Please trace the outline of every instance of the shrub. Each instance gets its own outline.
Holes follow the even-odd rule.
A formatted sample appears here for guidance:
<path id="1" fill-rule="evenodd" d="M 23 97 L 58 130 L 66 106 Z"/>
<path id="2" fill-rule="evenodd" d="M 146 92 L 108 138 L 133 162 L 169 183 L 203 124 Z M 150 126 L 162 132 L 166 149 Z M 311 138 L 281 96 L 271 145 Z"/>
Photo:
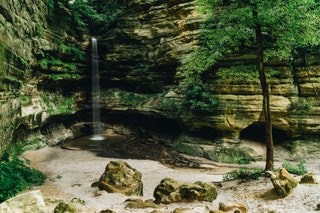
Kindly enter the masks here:
<path id="1" fill-rule="evenodd" d="M 296 165 L 294 165 L 288 162 L 287 161 L 282 164 L 282 167 L 286 169 L 289 173 L 300 175 L 306 174 L 308 172 L 306 167 L 305 164 L 306 160 L 302 159 L 304 160 L 302 160 Z"/>
<path id="2" fill-rule="evenodd" d="M 34 186 L 43 184 L 46 177 L 43 173 L 38 170 L 29 167 L 25 165 L 23 161 L 14 156 L 12 160 L 9 160 L 9 154 L 4 154 L 1 160 L 0 165 L 0 203 L 31 187 Z"/>
<path id="3" fill-rule="evenodd" d="M 231 148 L 225 147 L 221 147 L 216 149 L 208 151 L 207 152 L 207 158 L 217 162 L 230 163 L 244 164 L 248 164 L 253 161 L 255 161 L 247 152 L 239 148 Z"/>
<path id="4" fill-rule="evenodd" d="M 247 167 L 242 167 L 238 170 L 233 170 L 229 172 L 225 175 L 223 176 L 223 180 L 227 180 L 242 179 L 247 179 L 256 180 L 262 175 L 263 171 L 263 169 L 258 167 L 251 168 Z"/>
<path id="5" fill-rule="evenodd" d="M 210 92 L 208 88 L 205 84 L 200 81 L 194 80 L 196 81 L 192 81 L 187 88 L 185 93 L 185 97 L 183 101 L 183 105 L 189 110 L 190 110 L 195 113 L 209 113 L 213 111 L 213 110 L 219 103 L 218 99 L 215 98 Z"/>

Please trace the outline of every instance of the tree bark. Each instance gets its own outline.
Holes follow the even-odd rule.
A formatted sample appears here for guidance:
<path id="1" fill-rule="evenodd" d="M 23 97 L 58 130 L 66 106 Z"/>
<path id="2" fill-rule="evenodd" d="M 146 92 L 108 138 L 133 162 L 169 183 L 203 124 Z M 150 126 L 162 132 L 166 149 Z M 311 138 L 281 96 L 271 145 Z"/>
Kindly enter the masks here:
<path id="1" fill-rule="evenodd" d="M 263 107 L 262 107 L 264 115 L 265 121 L 265 131 L 266 153 L 266 161 L 265 170 L 270 170 L 274 169 L 274 149 L 273 145 L 272 126 L 270 104 L 269 87 L 266 78 L 264 67 L 264 56 L 262 38 L 261 25 L 257 24 L 256 23 L 255 32 L 256 36 L 257 52 L 257 62 L 259 75 L 260 83 L 262 89 L 263 101 Z M 257 21 L 258 15 L 256 5 L 255 6 L 253 10 L 253 16 Z"/>

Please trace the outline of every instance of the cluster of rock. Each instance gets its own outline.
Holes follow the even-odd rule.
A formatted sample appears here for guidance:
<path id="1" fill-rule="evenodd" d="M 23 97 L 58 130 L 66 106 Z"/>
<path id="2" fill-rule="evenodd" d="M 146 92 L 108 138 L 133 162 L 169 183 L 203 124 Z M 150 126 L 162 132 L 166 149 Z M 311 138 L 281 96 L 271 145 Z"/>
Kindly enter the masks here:
<path id="1" fill-rule="evenodd" d="M 164 178 L 156 187 L 153 194 L 155 200 L 128 199 L 125 208 L 130 209 L 159 208 L 159 204 L 167 204 L 181 202 L 211 202 L 215 200 L 218 194 L 216 186 L 213 183 L 198 181 L 194 183 L 188 183 L 168 178 Z M 99 183 L 99 189 L 104 189 L 109 192 L 113 192 L 122 193 L 126 195 L 142 195 L 142 189 L 141 174 L 135 169 L 129 166 L 126 162 L 120 161 L 111 161 L 107 166 L 105 172 L 101 177 Z M 260 196 L 263 197 L 270 196 L 270 193 L 277 198 L 283 198 L 289 195 L 299 183 L 285 168 L 280 168 L 274 172 L 270 172 L 271 176 L 270 179 L 274 187 L 274 188 Z M 235 212 L 245 213 L 249 211 L 246 206 L 239 203 L 232 205 L 227 205 L 223 203 L 219 203 L 219 210 L 210 210 L 210 213 L 219 213 L 232 211 Z M 312 172 L 301 176 L 300 184 L 317 184 L 316 177 Z M 188 212 L 186 209 L 185 210 L 175 211 L 173 212 Z M 134 190 L 132 186 L 136 186 Z"/>
<path id="2" fill-rule="evenodd" d="M 291 175 L 285 168 L 282 167 L 280 168 L 274 172 L 270 172 L 271 176 L 270 175 L 270 179 L 274 187 L 271 192 L 272 193 L 273 191 L 275 195 L 281 198 L 283 198 L 287 196 L 297 187 L 299 183 L 302 184 L 317 184 L 316 176 L 312 173 L 308 173 L 302 176 L 300 180 L 300 182 Z M 264 197 L 267 193 L 263 195 Z"/>
<path id="3" fill-rule="evenodd" d="M 154 208 L 158 208 L 160 203 L 167 204 L 181 202 L 202 202 L 200 201 L 210 202 L 214 201 L 218 195 L 216 187 L 213 183 L 198 181 L 194 183 L 189 183 L 183 182 L 169 178 L 164 178 L 156 187 L 153 195 L 155 200 L 128 199 L 127 204 L 125 208 L 129 209 Z M 104 189 L 109 192 L 113 192 L 122 193 L 126 195 L 142 195 L 142 189 L 141 174 L 135 169 L 129 166 L 126 162 L 120 161 L 111 161 L 107 166 L 105 172 L 101 177 L 99 183 L 99 189 Z M 270 172 L 271 176 L 270 179 L 274 187 L 273 189 L 261 195 L 263 197 L 270 196 L 270 193 L 279 198 L 283 198 L 289 195 L 294 189 L 298 185 L 298 181 L 284 168 L 280 168 L 274 172 Z M 219 203 L 219 210 L 209 211 L 213 213 L 226 212 L 233 210 L 243 213 L 247 213 L 247 208 L 242 204 L 226 205 L 223 203 Z M 302 176 L 299 184 L 315 184 L 317 183 L 315 175 L 311 173 Z"/>
<path id="4" fill-rule="evenodd" d="M 160 205 L 173 203 L 212 202 L 217 198 L 218 194 L 217 188 L 213 183 L 198 181 L 193 183 L 176 180 L 169 178 L 164 178 L 156 187 L 153 194 L 154 200 L 144 200 L 137 198 L 130 198 L 126 200 L 125 209 L 131 209 L 136 210 L 150 208 L 154 209 L 153 213 L 161 212 L 156 209 L 160 209 Z M 19 195 L 6 201 L 0 205 L 0 212 L 8 213 L 21 212 L 37 212 L 41 213 L 45 212 L 68 213 L 85 212 L 85 207 L 80 199 L 74 199 L 70 202 L 51 198 L 43 198 L 40 191 L 36 190 Z M 142 174 L 122 160 L 110 161 L 97 184 L 99 190 L 104 190 L 110 193 L 120 193 L 129 196 L 142 196 L 143 192 Z M 270 196 L 272 192 L 275 199 L 283 198 L 289 195 L 294 189 L 298 185 L 298 181 L 284 168 L 280 168 L 274 172 L 270 172 L 271 178 L 274 188 L 267 192 L 260 195 L 262 197 Z M 230 205 L 220 202 L 219 205 L 219 210 L 213 210 L 207 209 L 206 212 L 215 213 L 220 213 L 232 211 L 234 212 L 247 213 L 248 209 L 244 204 L 238 203 Z M 300 184 L 317 184 L 316 178 L 314 174 L 310 173 L 301 177 Z M 176 209 L 174 213 L 182 212 L 187 213 L 193 211 L 185 207 L 185 209 Z M 115 213 L 113 210 L 108 209 L 100 212 L 106 212 Z"/>

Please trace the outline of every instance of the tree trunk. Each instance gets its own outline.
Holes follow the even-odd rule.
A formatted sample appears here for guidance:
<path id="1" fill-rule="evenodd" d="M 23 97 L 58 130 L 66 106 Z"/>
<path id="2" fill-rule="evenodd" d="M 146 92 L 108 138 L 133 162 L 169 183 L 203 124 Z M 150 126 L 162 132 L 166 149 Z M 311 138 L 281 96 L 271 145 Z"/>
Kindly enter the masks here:
<path id="1" fill-rule="evenodd" d="M 270 111 L 269 90 L 266 78 L 264 67 L 264 58 L 263 49 L 262 38 L 261 27 L 258 23 L 255 30 L 256 35 L 257 51 L 257 58 L 259 77 L 262 90 L 263 100 L 263 107 L 262 107 L 265 119 L 265 129 L 266 151 L 266 163 L 265 170 L 270 170 L 274 169 L 274 153 L 273 155 L 274 150 L 273 145 L 272 128 L 271 113 Z M 257 8 L 255 7 L 253 11 L 253 17 L 258 18 Z"/>

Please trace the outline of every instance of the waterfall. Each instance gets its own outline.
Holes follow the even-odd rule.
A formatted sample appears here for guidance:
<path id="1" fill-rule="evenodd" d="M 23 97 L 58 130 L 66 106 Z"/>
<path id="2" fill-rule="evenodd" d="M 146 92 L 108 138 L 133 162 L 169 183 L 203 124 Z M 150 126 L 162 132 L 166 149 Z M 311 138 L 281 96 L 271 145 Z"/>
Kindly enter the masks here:
<path id="1" fill-rule="evenodd" d="M 91 38 L 92 46 L 92 112 L 93 132 L 93 136 L 89 139 L 94 140 L 102 140 L 105 138 L 101 135 L 102 131 L 101 124 L 100 103 L 100 83 L 98 57 L 97 39 L 95 38 Z"/>

